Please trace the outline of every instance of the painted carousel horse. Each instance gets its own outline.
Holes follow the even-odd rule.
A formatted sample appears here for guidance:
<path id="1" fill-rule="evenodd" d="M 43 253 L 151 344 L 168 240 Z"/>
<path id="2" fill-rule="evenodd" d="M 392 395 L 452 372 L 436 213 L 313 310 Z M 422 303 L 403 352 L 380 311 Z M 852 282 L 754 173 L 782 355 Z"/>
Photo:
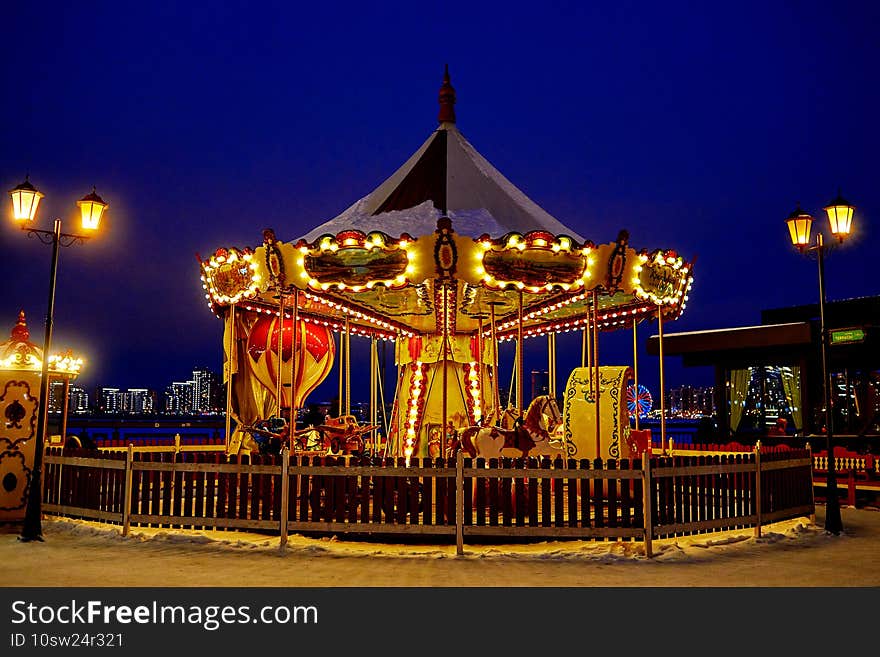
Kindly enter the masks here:
<path id="1" fill-rule="evenodd" d="M 493 426 L 481 426 L 467 427 L 461 431 L 453 455 L 459 448 L 472 458 L 499 458 L 505 456 L 548 456 L 552 457 L 565 455 L 564 442 L 554 438 L 555 429 L 562 421 L 555 398 L 541 395 L 533 400 L 521 421 L 517 421 L 512 429 Z"/>

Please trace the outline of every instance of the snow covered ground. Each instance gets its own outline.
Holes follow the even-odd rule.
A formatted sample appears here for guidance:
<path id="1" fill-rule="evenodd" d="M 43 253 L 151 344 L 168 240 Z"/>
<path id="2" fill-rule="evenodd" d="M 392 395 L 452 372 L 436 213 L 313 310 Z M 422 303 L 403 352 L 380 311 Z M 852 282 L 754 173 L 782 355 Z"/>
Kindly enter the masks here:
<path id="1" fill-rule="evenodd" d="M 386 543 L 333 536 L 320 538 L 292 535 L 286 549 L 279 549 L 278 536 L 236 531 L 192 531 L 133 527 L 129 536 L 123 538 L 118 527 L 80 520 L 46 519 L 43 524 L 44 543 L 21 543 L 13 527 L 0 534 L 0 558 L 5 565 L 4 586 L 93 586 L 408 586 L 615 586 L 734 587 L 759 586 L 880 586 L 880 511 L 843 508 L 844 534 L 835 537 L 822 530 L 822 507 L 818 508 L 815 523 L 804 517 L 766 526 L 760 539 L 749 529 L 654 541 L 654 557 L 646 558 L 643 542 L 549 541 L 530 543 L 465 544 L 465 555 L 456 557 L 454 544 Z"/>

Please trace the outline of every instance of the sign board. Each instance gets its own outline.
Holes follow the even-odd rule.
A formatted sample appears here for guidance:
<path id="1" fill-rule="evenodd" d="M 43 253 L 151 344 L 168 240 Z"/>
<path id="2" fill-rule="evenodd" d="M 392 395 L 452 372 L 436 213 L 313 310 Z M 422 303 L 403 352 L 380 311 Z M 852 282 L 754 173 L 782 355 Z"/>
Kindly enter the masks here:
<path id="1" fill-rule="evenodd" d="M 857 343 L 863 342 L 865 338 L 865 331 L 861 328 L 849 328 L 845 329 L 835 329 L 830 331 L 830 344 L 833 345 Z"/>

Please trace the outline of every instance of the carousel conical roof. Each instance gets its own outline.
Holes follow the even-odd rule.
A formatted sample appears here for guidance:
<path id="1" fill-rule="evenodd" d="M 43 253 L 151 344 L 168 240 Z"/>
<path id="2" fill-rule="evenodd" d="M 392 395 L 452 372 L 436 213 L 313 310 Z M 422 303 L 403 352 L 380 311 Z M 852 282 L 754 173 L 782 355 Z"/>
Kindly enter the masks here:
<path id="1" fill-rule="evenodd" d="M 213 311 L 237 302 L 248 312 L 280 314 L 279 299 L 289 299 L 294 290 L 300 318 L 341 330 L 389 339 L 426 335 L 486 333 L 485 319 L 494 317 L 497 338 L 508 339 L 577 330 L 590 323 L 600 330 L 613 330 L 663 314 L 665 319 L 674 319 L 683 311 L 692 280 L 692 265 L 673 249 L 637 249 L 629 244 L 629 230 L 616 229 L 605 243 L 587 240 L 542 209 L 490 164 L 458 131 L 454 109 L 455 95 L 447 72 L 439 96 L 438 127 L 421 146 L 389 179 L 337 216 L 292 241 L 279 240 L 272 229 L 264 229 L 262 246 L 242 250 L 219 248 L 209 260 L 200 260 L 207 301 Z"/>
<path id="2" fill-rule="evenodd" d="M 410 158 L 377 188 L 356 202 L 336 217 L 314 228 L 301 238 L 310 243 L 326 234 L 335 235 L 342 231 L 355 229 L 367 233 L 377 230 L 393 235 L 403 234 L 424 235 L 434 233 L 440 216 L 448 216 L 456 233 L 476 237 L 486 234 L 499 237 L 511 232 L 525 233 L 540 230 L 556 235 L 566 235 L 583 242 L 582 237 L 548 213 L 512 183 L 476 150 L 457 128 L 454 114 L 455 92 L 450 83 L 447 69 L 440 92 L 439 126 Z"/>

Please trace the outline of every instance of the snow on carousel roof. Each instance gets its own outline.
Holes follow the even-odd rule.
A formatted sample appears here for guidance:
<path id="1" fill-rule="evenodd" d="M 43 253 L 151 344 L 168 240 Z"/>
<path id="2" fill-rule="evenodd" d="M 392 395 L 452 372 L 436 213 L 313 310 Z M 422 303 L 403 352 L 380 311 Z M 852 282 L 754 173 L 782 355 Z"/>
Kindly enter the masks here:
<path id="1" fill-rule="evenodd" d="M 455 93 L 450 83 L 447 69 L 440 92 L 439 126 L 410 158 L 375 190 L 352 205 L 336 217 L 314 228 L 301 238 L 310 243 L 326 234 L 335 235 L 341 231 L 355 229 L 367 233 L 377 229 L 391 235 L 403 234 L 424 235 L 435 232 L 438 218 L 445 215 L 452 220 L 453 228 L 458 234 L 477 237 L 486 234 L 497 238 L 511 232 L 525 233 L 539 229 L 555 235 L 567 235 L 582 243 L 584 239 L 536 204 L 504 176 L 473 147 L 456 127 L 454 109 Z"/>

